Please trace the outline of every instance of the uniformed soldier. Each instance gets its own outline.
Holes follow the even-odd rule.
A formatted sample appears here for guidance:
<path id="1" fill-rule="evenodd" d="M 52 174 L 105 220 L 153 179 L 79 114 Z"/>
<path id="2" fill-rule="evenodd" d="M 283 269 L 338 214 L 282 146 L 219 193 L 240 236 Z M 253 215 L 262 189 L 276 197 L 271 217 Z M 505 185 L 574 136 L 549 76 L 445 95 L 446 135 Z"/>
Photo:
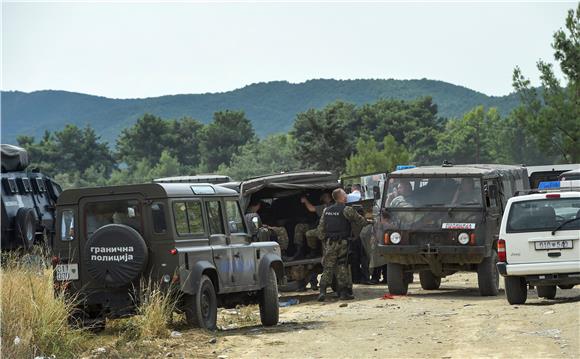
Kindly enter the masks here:
<path id="1" fill-rule="evenodd" d="M 311 225 L 304 223 L 300 223 L 295 226 L 294 244 L 299 248 L 305 248 L 304 241 L 306 239 L 306 246 L 309 250 L 309 252 L 306 256 L 306 258 L 314 258 L 320 255 L 320 249 L 321 235 L 316 224 L 314 229 Z M 320 205 L 314 205 L 305 197 L 301 197 L 300 201 L 308 211 L 317 215 L 317 217 L 321 217 L 323 210 L 332 203 L 331 193 L 325 192 L 320 197 Z"/>
<path id="2" fill-rule="evenodd" d="M 347 196 L 345 190 L 338 188 L 331 193 L 335 203 L 324 210 L 320 221 L 318 229 L 324 237 L 325 247 L 325 253 L 323 259 L 323 272 L 320 284 L 320 293 L 318 300 L 325 301 L 327 288 L 331 283 L 334 276 L 336 276 L 340 299 L 355 299 L 348 291 L 350 279 L 350 271 L 348 267 L 348 241 L 351 234 L 351 224 L 356 224 L 362 227 L 368 223 L 366 219 L 362 216 L 352 207 L 346 206 Z"/>
<path id="3" fill-rule="evenodd" d="M 287 231 L 285 227 L 270 226 L 266 224 L 262 224 L 262 227 L 268 229 L 268 231 L 276 236 L 276 240 L 279 244 L 283 255 L 285 256 L 287 250 L 289 245 L 289 239 Z M 262 205 L 262 201 L 252 201 L 249 205 L 245 215 L 251 214 L 255 214 L 258 216 Z"/>

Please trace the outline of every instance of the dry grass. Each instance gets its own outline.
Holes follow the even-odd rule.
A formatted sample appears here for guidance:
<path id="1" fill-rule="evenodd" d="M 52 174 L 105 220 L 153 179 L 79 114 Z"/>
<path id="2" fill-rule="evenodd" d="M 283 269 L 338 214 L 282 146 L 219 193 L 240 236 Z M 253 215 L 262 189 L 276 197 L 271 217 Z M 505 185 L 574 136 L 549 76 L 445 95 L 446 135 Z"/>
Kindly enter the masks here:
<path id="1" fill-rule="evenodd" d="M 234 309 L 227 309 L 221 310 L 220 315 L 218 315 L 218 327 L 225 329 L 231 329 L 244 327 L 251 326 L 260 325 L 260 320 L 259 309 L 257 305 L 249 305 L 245 306 L 238 306 Z"/>
<path id="2" fill-rule="evenodd" d="M 5 261 L 0 271 L 1 291 L 1 317 L 2 358 L 29 358 L 37 356 L 49 356 L 53 355 L 58 358 L 64 358 L 75 357 L 86 349 L 86 342 L 87 334 L 80 330 L 71 328 L 68 324 L 69 314 L 75 303 L 72 299 L 68 299 L 61 293 L 55 296 L 53 288 L 52 271 L 39 263 L 33 263 L 25 258 L 20 259 L 4 257 Z"/>

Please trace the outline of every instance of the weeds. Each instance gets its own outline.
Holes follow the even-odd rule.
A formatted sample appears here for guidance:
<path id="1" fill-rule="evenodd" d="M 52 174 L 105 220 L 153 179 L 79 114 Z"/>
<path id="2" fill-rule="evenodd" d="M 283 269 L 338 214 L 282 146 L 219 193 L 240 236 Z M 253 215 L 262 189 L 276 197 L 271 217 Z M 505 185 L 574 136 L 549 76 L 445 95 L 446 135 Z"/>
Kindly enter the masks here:
<path id="1" fill-rule="evenodd" d="M 38 356 L 49 356 L 53 355 L 58 358 L 77 357 L 86 347 L 86 340 L 87 334 L 80 330 L 71 328 L 68 324 L 68 317 L 75 304 L 73 299 L 67 298 L 61 293 L 54 295 L 52 276 L 52 270 L 47 269 L 43 262 L 32 256 L 28 258 L 3 258 L 4 262 L 0 271 L 1 291 L 1 324 L 2 356 L 8 358 L 28 358 Z"/>

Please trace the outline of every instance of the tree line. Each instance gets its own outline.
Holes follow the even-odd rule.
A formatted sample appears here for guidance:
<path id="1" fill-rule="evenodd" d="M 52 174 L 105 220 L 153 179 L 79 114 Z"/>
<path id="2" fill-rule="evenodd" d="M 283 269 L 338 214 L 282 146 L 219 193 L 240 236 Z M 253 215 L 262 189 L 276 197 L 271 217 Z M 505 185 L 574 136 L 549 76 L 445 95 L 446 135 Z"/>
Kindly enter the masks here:
<path id="1" fill-rule="evenodd" d="M 90 126 L 84 128 L 68 125 L 60 131 L 47 132 L 38 140 L 29 136 L 18 136 L 18 144 L 28 150 L 33 163 L 67 187 L 145 182 L 158 177 L 207 173 L 221 173 L 240 179 L 256 175 L 302 169 L 330 170 L 349 175 L 379 171 L 391 171 L 396 164 L 440 164 L 444 159 L 456 164 L 467 163 L 547 164 L 580 162 L 580 14 L 580 3 L 576 11 L 569 10 L 564 28 L 554 33 L 554 55 L 564 77 L 562 82 L 556 77 L 552 64 L 541 61 L 537 64 L 542 86 L 534 88 L 518 67 L 513 72 L 513 86 L 521 101 L 520 106 L 503 118 L 495 108 L 476 107 L 458 118 L 444 118 L 438 115 L 437 106 L 429 96 L 411 101 L 384 99 L 360 106 L 341 101 L 334 102 L 321 109 L 310 109 L 297 115 L 290 133 L 271 135 L 262 139 L 257 137 L 251 123 L 243 112 L 226 110 L 214 113 L 212 121 L 206 125 L 193 118 L 165 119 L 149 114 L 143 116 L 132 126 L 122 131 L 114 144 L 105 143 Z"/>

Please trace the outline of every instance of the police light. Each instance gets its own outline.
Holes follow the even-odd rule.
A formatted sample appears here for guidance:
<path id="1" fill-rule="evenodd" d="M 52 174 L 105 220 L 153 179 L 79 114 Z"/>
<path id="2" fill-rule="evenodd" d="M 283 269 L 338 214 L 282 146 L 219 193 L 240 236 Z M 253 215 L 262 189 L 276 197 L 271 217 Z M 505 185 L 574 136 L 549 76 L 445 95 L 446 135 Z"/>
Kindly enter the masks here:
<path id="1" fill-rule="evenodd" d="M 538 186 L 538 189 L 545 189 L 560 188 L 560 181 L 546 181 L 544 182 L 540 182 Z"/>
<path id="2" fill-rule="evenodd" d="M 416 168 L 416 166 L 412 165 L 397 165 L 396 168 L 397 171 L 400 170 Z"/>

